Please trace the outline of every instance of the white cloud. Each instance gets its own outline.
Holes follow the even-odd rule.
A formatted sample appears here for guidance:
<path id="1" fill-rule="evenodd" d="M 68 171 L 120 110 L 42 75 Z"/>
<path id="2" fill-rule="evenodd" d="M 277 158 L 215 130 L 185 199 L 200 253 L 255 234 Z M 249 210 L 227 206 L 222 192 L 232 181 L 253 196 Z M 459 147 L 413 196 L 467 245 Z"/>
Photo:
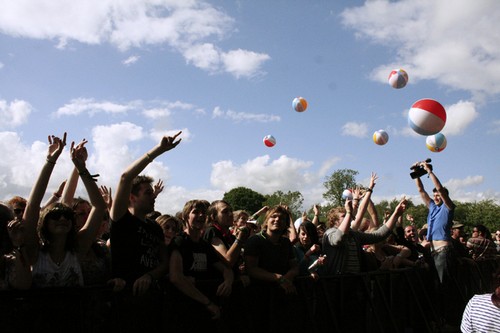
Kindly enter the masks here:
<path id="1" fill-rule="evenodd" d="M 269 155 L 264 155 L 248 161 L 240 166 L 236 165 L 230 160 L 220 161 L 212 165 L 211 184 L 216 188 L 226 191 L 239 186 L 244 186 L 264 194 L 270 194 L 277 190 L 289 191 L 287 190 L 295 191 L 311 182 L 311 177 L 307 170 L 312 164 L 312 162 L 303 161 L 285 156 L 284 155 L 275 160 L 271 161 Z"/>
<path id="2" fill-rule="evenodd" d="M 264 62 L 270 59 L 270 55 L 239 49 L 237 50 L 233 50 L 222 54 L 222 60 L 224 64 L 226 71 L 232 74 L 237 78 L 242 77 L 253 77 L 253 76 L 265 74 L 259 70 Z"/>
<path id="3" fill-rule="evenodd" d="M 475 108 L 475 104 L 473 102 L 463 101 L 459 101 L 458 103 L 445 107 L 447 116 L 446 123 L 442 131 L 446 136 L 456 135 L 463 134 L 464 131 L 479 115 Z"/>
<path id="4" fill-rule="evenodd" d="M 153 108 L 151 109 L 147 109 L 142 112 L 144 116 L 148 117 L 146 118 L 154 119 L 163 118 L 167 117 L 171 115 L 171 111 L 169 109 L 163 108 Z"/>
<path id="5" fill-rule="evenodd" d="M 193 63 L 196 67 L 213 72 L 219 69 L 220 65 L 220 55 L 218 51 L 213 44 L 209 43 L 203 43 L 205 44 L 192 45 L 184 50 L 183 54 L 185 58 L 188 63 Z"/>
<path id="6" fill-rule="evenodd" d="M 360 138 L 365 138 L 368 134 L 368 126 L 366 123 L 362 123 L 348 122 L 342 126 L 342 135 L 348 136 L 352 136 Z"/>
<path id="7" fill-rule="evenodd" d="M 89 115 L 93 115 L 100 112 L 109 113 L 125 113 L 130 110 L 136 107 L 136 103 L 132 102 L 126 105 L 107 101 L 99 102 L 94 101 L 94 99 L 90 98 L 78 98 L 70 101 L 70 103 L 66 104 L 58 109 L 54 114 L 56 117 L 67 116 L 74 116 L 78 115 L 82 113 L 88 113 Z"/>
<path id="8" fill-rule="evenodd" d="M 146 135 L 141 127 L 128 122 L 125 122 L 117 124 L 97 126 L 92 129 L 92 139 L 89 145 L 89 158 L 90 166 L 96 168 L 102 176 L 101 180 L 106 184 L 117 184 L 119 177 L 126 167 L 134 161 L 140 154 L 145 153 L 137 148 L 138 144 Z"/>
<path id="9" fill-rule="evenodd" d="M 396 2 L 390 1 L 366 1 L 363 6 L 347 9 L 341 15 L 345 25 L 357 31 L 357 36 L 391 48 L 396 52 L 399 61 L 381 66 L 374 70 L 374 78 L 386 82 L 388 74 L 393 68 L 403 68 L 409 73 L 410 83 L 422 80 L 434 80 L 453 89 L 471 91 L 476 97 L 500 93 L 500 50 L 497 46 L 500 42 L 500 36 L 496 29 L 488 28 L 497 26 L 500 19 L 500 8 L 495 1 L 481 0 L 476 1 L 460 0 L 445 0 L 441 1 L 427 0 L 405 0 Z"/>
<path id="10" fill-rule="evenodd" d="M 27 122 L 30 114 L 33 112 L 33 108 L 30 103 L 22 100 L 13 100 L 10 104 L 4 100 L 0 100 L 0 128 L 10 128 L 19 126 Z"/>
<path id="11" fill-rule="evenodd" d="M 268 55 L 239 49 L 226 51 L 220 50 L 213 44 L 233 32 L 234 20 L 223 12 L 204 1 L 182 0 L 123 0 L 118 3 L 114 0 L 89 0 L 85 1 L 41 0 L 36 1 L 21 0 L 2 3 L 0 14 L 0 31 L 11 36 L 57 41 L 56 48 L 65 49 L 71 41 L 94 45 L 110 43 L 122 51 L 152 45 L 161 45 L 166 44 L 184 56 L 187 62 L 197 67 L 210 72 L 227 72 L 236 77 L 251 77 L 264 73 L 261 69 L 263 62 L 269 59 Z M 129 65 L 139 60 L 138 56 L 132 56 L 124 61 L 123 65 Z"/>
<path id="12" fill-rule="evenodd" d="M 140 58 L 140 56 L 131 56 L 129 57 L 123 61 L 122 62 L 125 66 L 129 66 L 137 62 Z"/>
<path id="13" fill-rule="evenodd" d="M 263 123 L 280 121 L 282 117 L 268 114 L 258 114 L 241 112 L 231 111 L 233 110 L 224 111 L 217 105 L 212 112 L 212 118 L 223 118 L 230 119 L 237 122 L 244 121 L 254 121 Z"/>

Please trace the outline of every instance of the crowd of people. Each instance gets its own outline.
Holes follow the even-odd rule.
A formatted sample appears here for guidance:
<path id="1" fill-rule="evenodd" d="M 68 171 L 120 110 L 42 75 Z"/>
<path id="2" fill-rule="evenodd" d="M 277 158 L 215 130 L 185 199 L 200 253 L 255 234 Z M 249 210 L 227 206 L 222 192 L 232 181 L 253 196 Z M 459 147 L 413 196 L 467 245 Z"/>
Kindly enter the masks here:
<path id="1" fill-rule="evenodd" d="M 111 187 L 98 186 L 96 177 L 86 168 L 87 141 L 72 142 L 69 151 L 74 167 L 67 179 L 46 202 L 42 203 L 53 170 L 66 145 L 66 132 L 62 137 L 50 136 L 46 160 L 27 199 L 17 196 L 0 205 L 1 238 L 0 289 L 39 289 L 107 285 L 120 296 L 115 305 L 121 312 L 120 331 L 130 331 L 139 320 L 143 331 L 161 326 L 162 296 L 166 294 L 178 300 L 175 307 L 167 309 L 178 318 L 170 329 L 181 332 L 192 331 L 202 321 L 207 329 L 216 330 L 224 307 L 242 307 L 254 320 L 245 324 L 248 332 L 260 331 L 270 322 L 279 320 L 282 331 L 293 331 L 293 323 L 285 318 L 274 318 L 270 321 L 259 305 L 271 302 L 286 310 L 279 312 L 289 315 L 298 306 L 293 297 L 298 293 L 294 281 L 298 278 L 309 278 L 315 281 L 327 276 L 412 267 L 428 271 L 436 275 L 436 291 L 441 308 L 449 305 L 450 286 L 461 282 L 455 273 L 457 265 L 473 265 L 480 260 L 496 258 L 500 252 L 500 229 L 494 235 L 482 224 L 474 225 L 472 237 L 464 239 L 464 225 L 454 220 L 454 204 L 448 192 L 425 161 L 415 164 L 426 171 L 433 186 L 432 197 L 425 189 L 421 178 L 415 178 L 416 188 L 429 211 L 426 225 L 418 229 L 412 216 L 406 213 L 407 198 L 402 198 L 392 212 L 387 210 L 380 220 L 371 197 L 378 180 L 377 173 L 372 173 L 368 187 L 352 189 L 353 197 L 345 200 L 344 205 L 325 212 L 326 221 L 320 221 L 320 206 L 314 205 L 314 217 L 310 220 L 306 213 L 295 221 L 287 205 L 264 207 L 254 214 L 242 210 L 234 211 L 229 203 L 223 200 L 209 201 L 197 199 L 186 202 L 182 211 L 173 216 L 155 211 L 155 199 L 163 189 L 163 183 L 141 173 L 155 158 L 177 147 L 181 143 L 180 132 L 173 136 L 167 136 L 124 170 L 112 196 Z M 472 298 L 459 318 L 463 332 L 477 332 L 489 329 L 500 331 L 500 274 L 493 279 L 493 293 Z M 79 180 L 83 183 L 88 199 L 74 196 Z M 234 294 L 245 296 L 245 302 L 231 298 Z M 208 280 L 219 280 L 218 285 L 202 284 Z M 457 326 L 457 317 L 444 319 Z"/>

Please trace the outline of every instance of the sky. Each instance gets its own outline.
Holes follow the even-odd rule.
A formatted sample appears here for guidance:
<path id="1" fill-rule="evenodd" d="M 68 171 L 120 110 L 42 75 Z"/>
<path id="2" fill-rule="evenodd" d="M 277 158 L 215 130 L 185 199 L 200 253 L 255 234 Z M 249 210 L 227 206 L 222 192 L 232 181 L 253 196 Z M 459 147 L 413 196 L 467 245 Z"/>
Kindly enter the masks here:
<path id="1" fill-rule="evenodd" d="M 315 204 L 324 204 L 325 179 L 339 169 L 357 170 L 356 181 L 367 186 L 372 172 L 379 176 L 372 198 L 375 203 L 407 196 L 416 204 L 422 203 L 409 173 L 411 164 L 431 157 L 435 173 L 449 190 L 452 200 L 474 202 L 490 199 L 500 205 L 500 25 L 500 6 L 496 0 L 311 1 L 303 0 L 73 0 L 0 0 L 0 180 L 0 201 L 18 194 L 27 198 L 47 155 L 48 135 L 68 134 L 68 145 L 55 166 L 45 200 L 71 172 L 73 165 L 69 157 L 69 143 L 88 139 L 88 171 L 99 174 L 99 184 L 115 189 L 125 167 L 160 142 L 162 137 L 182 131 L 180 145 L 157 158 L 142 172 L 164 182 L 165 188 L 156 201 L 157 211 L 174 214 L 190 199 L 216 200 L 235 187 L 244 186 L 263 194 L 298 190 L 304 197 L 304 210 Z M 408 124 L 408 113 L 415 102 L 428 97 L 444 105 L 448 119 L 441 132 L 447 137 L 447 147 L 439 153 L 426 149 L 426 137 L 414 132 Z M 402 67 L 410 78 L 406 87 L 397 90 L 387 83 L 390 71 Z M 388 144 L 376 145 L 371 135 L 381 128 L 389 134 Z M 301 96 L 309 102 L 305 112 L 296 112 L 291 105 L 294 98 Z M 262 143 L 266 135 L 275 136 L 276 146 L 268 147 Z M 429 191 L 434 186 L 424 175 L 423 184 Z M 76 195 L 86 196 L 81 182 Z"/>

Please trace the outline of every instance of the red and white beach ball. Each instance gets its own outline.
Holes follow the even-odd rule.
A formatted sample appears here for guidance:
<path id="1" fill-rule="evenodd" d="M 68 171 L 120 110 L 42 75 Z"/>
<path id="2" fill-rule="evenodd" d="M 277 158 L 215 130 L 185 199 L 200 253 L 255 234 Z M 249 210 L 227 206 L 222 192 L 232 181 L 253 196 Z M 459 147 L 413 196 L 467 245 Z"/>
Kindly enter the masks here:
<path id="1" fill-rule="evenodd" d="M 273 147 L 276 143 L 276 139 L 271 135 L 266 135 L 263 139 L 264 144 L 268 147 Z"/>
<path id="2" fill-rule="evenodd" d="M 429 136 L 426 139 L 426 145 L 428 149 L 432 152 L 440 152 L 446 148 L 447 144 L 447 140 L 445 136 L 441 133 L 437 133 L 437 134 Z"/>
<path id="3" fill-rule="evenodd" d="M 292 105 L 296 112 L 302 112 L 306 110 L 307 108 L 307 101 L 302 97 L 297 97 L 293 100 Z"/>
<path id="4" fill-rule="evenodd" d="M 351 200 L 353 199 L 353 195 L 351 190 L 349 189 L 345 189 L 342 194 L 342 198 L 344 199 L 348 199 L 347 198 Z"/>
<path id="5" fill-rule="evenodd" d="M 373 135 L 373 141 L 378 145 L 384 145 L 388 142 L 389 138 L 388 133 L 384 130 L 380 129 L 382 130 L 375 131 Z"/>
<path id="6" fill-rule="evenodd" d="M 389 83 L 393 88 L 398 89 L 405 87 L 408 81 L 408 76 L 407 72 L 402 69 L 393 69 L 389 75 L 388 80 Z"/>
<path id="7" fill-rule="evenodd" d="M 408 113 L 408 124 L 418 134 L 426 136 L 433 135 L 441 131 L 445 125 L 447 116 L 444 108 L 438 101 L 431 99 L 421 99 L 414 103 Z"/>

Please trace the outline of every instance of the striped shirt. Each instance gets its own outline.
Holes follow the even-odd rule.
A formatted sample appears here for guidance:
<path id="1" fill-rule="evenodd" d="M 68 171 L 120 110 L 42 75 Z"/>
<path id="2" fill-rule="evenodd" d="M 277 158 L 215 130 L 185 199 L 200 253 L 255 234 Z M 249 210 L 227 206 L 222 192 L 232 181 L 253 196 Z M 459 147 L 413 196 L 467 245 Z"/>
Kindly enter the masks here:
<path id="1" fill-rule="evenodd" d="M 491 298 L 492 294 L 474 295 L 469 301 L 464 311 L 461 323 L 461 331 L 465 333 L 500 332 L 500 308 L 497 308 L 492 302 Z"/>

